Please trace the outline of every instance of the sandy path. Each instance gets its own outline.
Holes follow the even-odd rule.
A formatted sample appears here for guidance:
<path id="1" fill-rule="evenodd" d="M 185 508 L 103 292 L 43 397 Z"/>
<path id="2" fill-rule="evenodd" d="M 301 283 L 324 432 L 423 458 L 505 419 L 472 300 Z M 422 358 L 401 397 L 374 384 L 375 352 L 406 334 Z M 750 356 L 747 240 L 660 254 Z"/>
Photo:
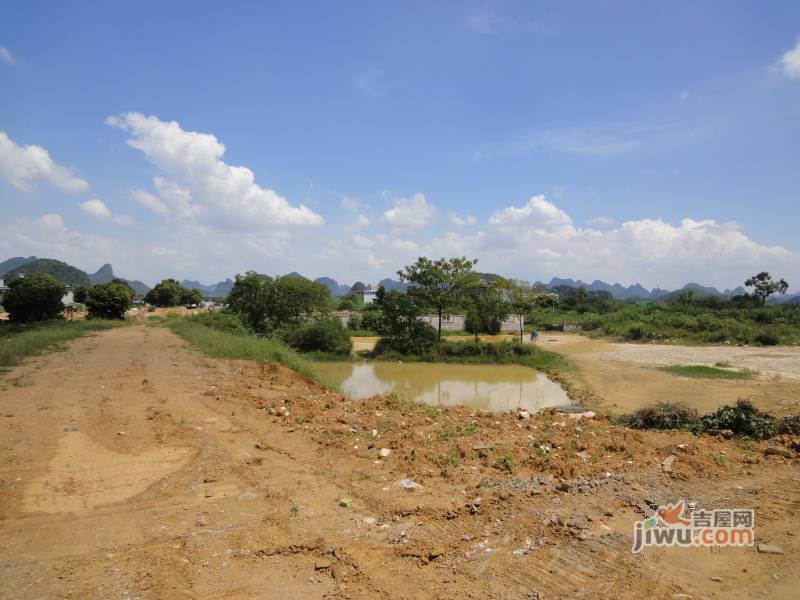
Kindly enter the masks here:
<path id="1" fill-rule="evenodd" d="M 800 503 L 800 474 L 793 463 L 777 458 L 706 480 L 691 473 L 692 463 L 725 471 L 707 459 L 708 447 L 725 448 L 714 441 L 679 459 L 678 478 L 666 478 L 657 465 L 673 438 L 654 433 L 652 451 L 639 457 L 645 469 L 582 493 L 557 491 L 554 481 L 536 495 L 516 492 L 510 476 L 492 467 L 464 466 L 458 474 L 446 476 L 399 458 L 427 451 L 415 431 L 401 432 L 394 461 L 378 464 L 358 449 L 362 438 L 342 438 L 344 445 L 327 446 L 316 441 L 301 418 L 271 418 L 262 407 L 311 398 L 324 398 L 335 411 L 343 405 L 341 397 L 305 383 L 288 370 L 204 358 L 165 329 L 141 326 L 116 329 L 72 343 L 67 351 L 45 355 L 12 370 L 0 384 L 0 598 L 131 598 L 535 598 L 570 597 L 670 598 L 676 592 L 690 590 L 698 597 L 785 597 L 800 584 L 795 558 L 800 546 L 786 533 Z M 759 537 L 786 547 L 786 557 L 756 555 L 752 549 L 715 553 L 678 550 L 635 557 L 628 552 L 634 497 L 680 494 L 729 502 L 743 486 L 757 486 L 762 493 L 744 498 L 761 515 Z M 565 529 L 547 524 L 555 513 L 566 521 L 572 515 L 588 515 L 597 538 L 579 539 Z M 424 491 L 408 495 L 391 484 L 406 468 L 425 482 Z M 544 545 L 522 557 L 512 554 L 529 537 Z M 485 498 L 479 511 L 465 509 L 466 494 Z M 350 427 L 334 420 L 315 431 Z M 350 510 L 337 506 L 341 497 L 354 498 Z M 709 583 L 711 575 L 722 575 L 723 583 Z M 486 480 L 500 482 L 493 492 Z"/>

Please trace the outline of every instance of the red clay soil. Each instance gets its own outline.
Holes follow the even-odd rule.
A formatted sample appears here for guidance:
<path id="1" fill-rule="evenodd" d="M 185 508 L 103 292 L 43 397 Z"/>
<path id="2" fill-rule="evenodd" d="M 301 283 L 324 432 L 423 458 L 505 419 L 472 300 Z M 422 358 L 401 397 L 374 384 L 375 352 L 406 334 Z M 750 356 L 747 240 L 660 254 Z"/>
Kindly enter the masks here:
<path id="1" fill-rule="evenodd" d="M 792 598 L 800 584 L 799 545 L 793 521 L 800 507 L 800 470 L 789 439 L 747 443 L 687 434 L 627 431 L 600 417 L 577 420 L 554 413 L 529 418 L 404 404 L 385 396 L 357 402 L 309 383 L 283 367 L 209 359 L 163 328 L 137 326 L 113 330 L 72 343 L 67 350 L 30 360 L 0 378 L 0 565 L 0 597 L 289 598 Z M 692 499 L 704 508 L 754 508 L 757 541 L 781 547 L 783 555 L 761 554 L 754 547 L 713 549 L 649 548 L 637 555 L 631 552 L 633 524 L 658 504 L 679 498 Z M 674 456 L 671 470 L 661 466 L 667 456 Z M 781 454 L 765 455 L 766 447 L 778 447 Z M 395 482 L 411 479 L 410 491 Z"/>

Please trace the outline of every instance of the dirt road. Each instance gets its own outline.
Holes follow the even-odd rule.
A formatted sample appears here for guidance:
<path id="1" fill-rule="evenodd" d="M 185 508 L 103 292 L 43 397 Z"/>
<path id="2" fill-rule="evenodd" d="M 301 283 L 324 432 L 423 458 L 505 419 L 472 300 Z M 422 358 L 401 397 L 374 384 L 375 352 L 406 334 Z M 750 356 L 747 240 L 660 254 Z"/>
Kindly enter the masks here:
<path id="1" fill-rule="evenodd" d="M 162 327 L 131 326 L 76 341 L 66 350 L 30 360 L 4 376 L 0 389 L 0 598 L 458 598 L 649 597 L 790 598 L 800 584 L 794 518 L 800 506 L 800 473 L 795 460 L 763 455 L 764 444 L 742 445 L 704 437 L 617 430 L 601 419 L 577 422 L 565 417 L 476 414 L 463 410 L 424 410 L 381 398 L 355 403 L 308 383 L 283 368 L 205 358 Z M 779 545 L 785 555 L 758 554 L 754 548 L 698 549 L 649 549 L 637 556 L 630 552 L 632 525 L 640 510 L 671 497 L 696 498 L 706 506 L 746 506 L 756 509 L 757 540 Z M 674 470 L 666 473 L 660 464 L 667 455 L 676 455 Z M 405 477 L 421 485 L 408 491 L 395 483 Z"/>

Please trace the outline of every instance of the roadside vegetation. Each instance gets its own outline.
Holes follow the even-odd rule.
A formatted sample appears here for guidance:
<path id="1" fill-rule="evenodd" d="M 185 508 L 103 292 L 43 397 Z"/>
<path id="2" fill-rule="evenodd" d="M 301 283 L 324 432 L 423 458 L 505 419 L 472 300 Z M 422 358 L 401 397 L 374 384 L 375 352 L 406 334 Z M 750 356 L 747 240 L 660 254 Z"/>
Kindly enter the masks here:
<path id="1" fill-rule="evenodd" d="M 725 368 L 711 367 L 699 365 L 669 365 L 671 366 L 661 367 L 660 370 L 674 375 L 692 378 L 717 379 L 745 380 L 752 378 L 753 372 L 748 370 L 738 371 Z"/>
<path id="2" fill-rule="evenodd" d="M 64 320 L 65 305 L 61 302 L 68 289 L 52 275 L 33 272 L 14 275 L 8 282 L 9 291 L 3 297 L 3 307 L 9 314 L 9 319 L 0 321 L 0 367 L 7 367 L 15 364 L 25 357 L 58 347 L 60 343 L 94 332 L 125 324 L 124 315 L 130 306 L 134 293 L 126 283 L 116 280 L 109 283 L 92 286 L 82 286 L 75 292 L 81 302 L 85 302 L 89 309 L 88 318 L 84 320 Z"/>
<path id="3" fill-rule="evenodd" d="M 216 313 L 204 313 L 189 317 L 172 316 L 160 321 L 175 333 L 206 354 L 213 357 L 254 361 L 260 363 L 278 363 L 295 371 L 307 380 L 335 389 L 335 386 L 317 375 L 309 361 L 299 355 L 278 338 L 254 335 L 249 332 L 235 315 Z"/>
<path id="4" fill-rule="evenodd" d="M 97 331 L 101 331 L 127 324 L 123 321 L 112 321 L 95 319 L 82 321 L 53 320 L 38 323 L 16 324 L 9 322 L 0 321 L 0 367 L 8 367 L 16 365 L 22 358 L 58 348 L 59 344 Z"/>
<path id="5" fill-rule="evenodd" d="M 796 435 L 800 434 L 800 417 L 790 416 L 779 418 L 758 409 L 748 400 L 740 399 L 733 405 L 726 405 L 709 414 L 700 416 L 696 410 L 681 403 L 673 402 L 660 402 L 646 406 L 618 419 L 619 424 L 635 429 L 684 430 L 697 434 L 704 433 L 714 434 L 730 437 L 734 436 L 757 440 L 762 440 L 783 434 Z"/>
<path id="6" fill-rule="evenodd" d="M 588 292 L 584 289 L 567 288 L 559 290 L 558 298 L 542 295 L 537 299 L 535 307 L 527 316 L 528 325 L 539 331 L 561 331 L 565 324 L 581 326 L 582 332 L 626 341 L 643 342 L 654 341 L 693 344 L 744 344 L 764 346 L 800 344 L 800 304 L 770 305 L 764 303 L 764 296 L 749 295 L 737 296 L 729 299 L 697 294 L 689 290 L 660 301 L 627 301 L 615 300 L 606 292 Z"/>

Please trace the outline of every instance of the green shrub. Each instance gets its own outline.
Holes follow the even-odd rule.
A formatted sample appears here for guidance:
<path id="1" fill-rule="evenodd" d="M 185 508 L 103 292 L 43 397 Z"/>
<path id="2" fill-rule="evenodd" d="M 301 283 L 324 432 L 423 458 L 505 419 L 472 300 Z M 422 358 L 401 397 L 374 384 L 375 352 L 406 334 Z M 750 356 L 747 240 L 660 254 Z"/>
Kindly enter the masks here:
<path id="1" fill-rule="evenodd" d="M 758 333 L 755 337 L 755 342 L 762 346 L 773 346 L 778 345 L 780 342 L 779 336 L 774 333 L 769 331 L 765 331 Z"/>
<path id="2" fill-rule="evenodd" d="M 294 325 L 290 325 L 279 330 L 278 334 L 280 338 L 293 348 L 301 352 L 324 352 L 342 355 L 349 355 L 352 350 L 352 343 L 346 329 L 338 318 L 324 318 L 316 320 L 304 322 Z"/>
<path id="3" fill-rule="evenodd" d="M 622 423 L 629 427 L 639 429 L 673 429 L 692 428 L 698 424 L 698 414 L 696 410 L 688 407 L 684 404 L 672 402 L 658 402 L 636 410 L 631 414 L 621 418 Z"/>
<path id="4" fill-rule="evenodd" d="M 735 435 L 758 440 L 767 439 L 775 435 L 778 428 L 778 423 L 776 418 L 759 410 L 748 400 L 739 399 L 734 406 L 728 405 L 723 406 L 713 413 L 701 417 L 701 423 L 704 430 L 732 430 Z"/>
<path id="5" fill-rule="evenodd" d="M 60 317 L 64 307 L 62 299 L 66 293 L 66 288 L 51 275 L 45 274 L 32 274 L 22 277 L 15 277 L 8 282 L 9 291 L 5 295 L 3 301 L 5 309 L 8 311 L 11 321 L 22 323 L 54 319 Z"/>
<path id="6" fill-rule="evenodd" d="M 86 290 L 84 300 L 88 310 L 88 318 L 93 319 L 123 319 L 126 311 L 130 308 L 134 295 L 133 290 L 124 282 L 112 282 L 94 285 Z"/>
<path id="7" fill-rule="evenodd" d="M 204 312 L 189 317 L 189 321 L 200 324 L 215 330 L 238 335 L 245 335 L 249 332 L 242 322 L 238 315 L 226 312 Z"/>

